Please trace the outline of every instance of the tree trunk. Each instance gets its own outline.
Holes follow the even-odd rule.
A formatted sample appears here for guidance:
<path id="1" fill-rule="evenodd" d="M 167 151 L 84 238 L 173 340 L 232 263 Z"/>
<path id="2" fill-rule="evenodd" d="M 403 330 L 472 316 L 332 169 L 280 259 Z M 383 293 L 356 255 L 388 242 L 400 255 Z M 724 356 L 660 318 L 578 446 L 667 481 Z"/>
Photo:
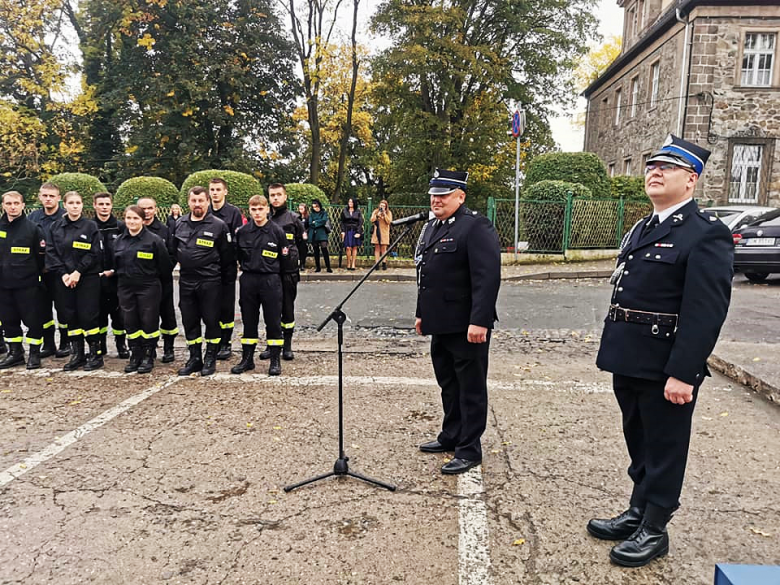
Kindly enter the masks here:
<path id="1" fill-rule="evenodd" d="M 358 9 L 360 0 L 353 0 L 353 22 L 351 39 L 352 57 L 352 75 L 350 88 L 347 103 L 347 112 L 341 140 L 337 172 L 337 178 L 333 196 L 338 200 L 340 197 L 346 171 L 346 158 L 350 140 L 352 133 L 352 120 L 359 67 L 359 63 L 357 55 L 357 44 L 356 37 Z"/>

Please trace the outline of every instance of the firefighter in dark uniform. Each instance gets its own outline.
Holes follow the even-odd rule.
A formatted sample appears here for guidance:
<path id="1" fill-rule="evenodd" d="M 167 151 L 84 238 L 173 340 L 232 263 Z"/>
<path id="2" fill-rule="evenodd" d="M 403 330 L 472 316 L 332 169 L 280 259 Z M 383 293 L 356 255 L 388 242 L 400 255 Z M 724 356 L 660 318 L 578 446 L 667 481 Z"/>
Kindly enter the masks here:
<path id="1" fill-rule="evenodd" d="M 20 192 L 10 191 L 2 195 L 3 214 L 0 218 L 0 320 L 3 324 L 4 334 L 9 346 L 9 353 L 0 363 L 0 370 L 23 364 L 25 360 L 21 322 L 27 326 L 27 340 L 30 346 L 27 370 L 40 368 L 41 348 L 43 341 L 43 314 L 41 307 L 43 302 L 42 277 L 45 261 L 45 238 L 42 229 L 24 216 L 24 199 Z"/>
<path id="2" fill-rule="evenodd" d="M 102 270 L 100 274 L 100 336 L 101 350 L 104 356 L 108 355 L 107 346 L 108 320 L 110 315 L 112 328 L 119 359 L 126 359 L 130 357 L 126 341 L 126 334 L 118 298 L 116 273 L 114 265 L 114 243 L 124 229 L 124 224 L 112 215 L 113 205 L 112 195 L 107 192 L 100 192 L 93 195 L 93 206 L 96 214 L 94 220 L 98 227 L 100 233 Z"/>
<path id="3" fill-rule="evenodd" d="M 216 357 L 221 339 L 219 321 L 220 303 L 219 296 L 224 285 L 235 281 L 237 272 L 231 231 L 224 222 L 209 212 L 209 197 L 206 188 L 197 186 L 190 189 L 188 196 L 189 213 L 178 220 L 173 238 L 174 258 L 180 265 L 179 288 L 179 305 L 190 357 L 184 367 L 179 370 L 179 375 L 189 375 L 199 371 L 203 377 L 216 372 Z M 205 325 L 206 353 L 202 355 L 201 319 Z"/>
<path id="4" fill-rule="evenodd" d="M 66 214 L 51 227 L 51 240 L 46 247 L 46 269 L 57 276 L 57 287 L 55 291 L 55 302 L 58 314 L 69 327 L 68 333 L 71 346 L 71 360 L 63 367 L 67 372 L 83 367 L 87 371 L 103 368 L 103 356 L 100 348 L 99 305 L 100 289 L 99 274 L 101 270 L 100 259 L 100 236 L 96 223 L 82 216 L 83 202 L 78 192 L 72 191 L 65 194 L 64 201 Z M 89 346 L 89 355 L 85 358 L 84 345 L 85 337 Z"/>
<path id="5" fill-rule="evenodd" d="M 613 519 L 592 519 L 587 526 L 590 534 L 601 539 L 622 541 L 611 549 L 610 559 L 618 565 L 639 567 L 668 552 L 669 542 L 666 526 L 679 503 L 689 447 L 692 416 L 701 383 L 709 373 L 706 364 L 727 314 L 731 292 L 733 243 L 729 229 L 715 217 L 699 210 L 692 196 L 710 153 L 701 147 L 670 135 L 662 148 L 649 157 L 645 171 L 645 188 L 655 212 L 639 221 L 624 238 L 612 281 L 614 288 L 597 359 L 598 368 L 613 373 L 613 388 L 621 410 L 624 436 L 631 461 L 628 472 L 634 484 L 628 510 Z"/>
<path id="6" fill-rule="evenodd" d="M 171 270 L 171 263 L 166 244 L 163 240 L 144 227 L 145 212 L 140 206 L 130 206 L 125 211 L 126 229 L 115 242 L 114 251 L 114 264 L 118 279 L 118 293 L 132 353 L 128 365 L 124 368 L 126 373 L 137 372 L 142 375 L 151 372 L 154 366 L 154 352 L 159 334 L 159 323 L 160 301 L 162 293 L 162 282 L 169 277 Z"/>
<path id="7" fill-rule="evenodd" d="M 268 191 L 272 212 L 271 221 L 280 227 L 284 231 L 288 249 L 288 254 L 282 257 L 282 304 L 281 325 L 283 333 L 284 343 L 282 350 L 282 358 L 289 361 L 294 359 L 292 348 L 292 341 L 295 324 L 295 303 L 297 295 L 297 288 L 300 278 L 299 246 L 303 239 L 304 229 L 301 221 L 298 216 L 288 210 L 286 189 L 283 184 L 276 183 L 269 186 Z M 259 355 L 260 359 L 269 359 L 271 355 L 271 347 L 269 346 Z"/>
<path id="8" fill-rule="evenodd" d="M 226 223 L 230 230 L 231 236 L 235 236 L 236 232 L 243 224 L 243 217 L 239 209 L 226 201 L 228 190 L 226 181 L 219 177 L 210 179 L 209 186 L 209 194 L 211 201 L 211 213 Z M 219 323 L 221 331 L 221 340 L 217 359 L 222 360 L 229 359 L 231 355 L 231 341 L 235 322 L 235 308 L 236 286 L 235 282 L 224 284 L 220 296 L 220 310 Z"/>
<path id="9" fill-rule="evenodd" d="M 285 258 L 293 247 L 282 228 L 269 219 L 269 207 L 267 199 L 260 195 L 255 195 L 249 201 L 251 221 L 237 231 L 236 248 L 242 273 L 240 279 L 240 305 L 244 329 L 242 339 L 242 360 L 231 369 L 231 373 L 238 374 L 254 369 L 253 355 L 258 341 L 259 312 L 262 307 L 266 331 L 266 342 L 270 350 L 269 376 L 281 375 L 280 352 L 283 344 L 281 318 L 283 293 L 282 272 Z"/>
<path id="10" fill-rule="evenodd" d="M 462 473 L 479 464 L 482 458 L 481 437 L 487 424 L 487 377 L 490 335 L 496 317 L 496 302 L 500 284 L 500 246 L 496 230 L 488 219 L 463 206 L 468 173 L 438 169 L 430 183 L 431 210 L 435 218 L 424 224 L 415 253 L 418 287 L 415 329 L 419 335 L 432 335 L 431 356 L 436 378 L 440 387 L 444 414 L 442 428 L 436 440 L 419 445 L 420 451 L 432 453 L 454 451 L 454 458 L 442 467 L 442 474 Z"/>
<path id="11" fill-rule="evenodd" d="M 170 363 L 174 361 L 174 341 L 179 332 L 177 322 L 174 299 L 173 270 L 172 264 L 170 274 L 162 280 L 162 288 L 160 304 L 160 332 L 163 339 L 163 355 L 161 359 L 161 363 Z M 162 239 L 166 244 L 169 256 L 173 258 L 173 236 L 168 225 L 164 224 L 156 217 L 157 211 L 157 204 L 153 198 L 146 197 L 138 200 L 137 205 L 143 209 L 145 214 L 144 221 L 145 229 Z"/>
<path id="12" fill-rule="evenodd" d="M 58 327 L 60 335 L 59 348 L 55 344 L 55 323 L 52 310 L 57 283 L 57 276 L 44 270 L 43 279 L 44 287 L 41 308 L 44 324 L 44 341 L 41 351 L 41 357 L 47 357 L 54 355 L 59 358 L 70 356 L 70 346 L 68 338 L 68 324 L 62 321 L 62 317 L 58 314 Z M 51 226 L 65 215 L 65 210 L 60 207 L 61 196 L 59 187 L 52 183 L 44 183 L 39 190 L 38 198 L 43 208 L 32 211 L 28 216 L 28 219 L 42 228 L 46 241 L 50 241 Z"/>

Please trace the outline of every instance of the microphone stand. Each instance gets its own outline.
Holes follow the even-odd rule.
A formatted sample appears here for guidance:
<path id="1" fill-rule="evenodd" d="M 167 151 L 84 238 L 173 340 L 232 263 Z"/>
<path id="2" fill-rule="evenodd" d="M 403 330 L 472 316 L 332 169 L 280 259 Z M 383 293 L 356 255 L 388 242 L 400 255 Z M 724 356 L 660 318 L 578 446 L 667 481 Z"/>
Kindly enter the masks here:
<path id="1" fill-rule="evenodd" d="M 349 459 L 345 454 L 344 447 L 343 398 L 343 325 L 347 317 L 342 308 L 345 304 L 382 262 L 407 234 L 416 222 L 406 224 L 405 230 L 388 248 L 386 252 L 381 256 L 349 293 L 317 328 L 319 332 L 332 320 L 336 322 L 338 330 L 338 396 L 339 454 L 332 471 L 306 479 L 297 483 L 283 487 L 285 492 L 289 492 L 300 487 L 334 476 L 349 476 L 391 491 L 396 491 L 396 486 L 350 471 L 348 463 Z"/>

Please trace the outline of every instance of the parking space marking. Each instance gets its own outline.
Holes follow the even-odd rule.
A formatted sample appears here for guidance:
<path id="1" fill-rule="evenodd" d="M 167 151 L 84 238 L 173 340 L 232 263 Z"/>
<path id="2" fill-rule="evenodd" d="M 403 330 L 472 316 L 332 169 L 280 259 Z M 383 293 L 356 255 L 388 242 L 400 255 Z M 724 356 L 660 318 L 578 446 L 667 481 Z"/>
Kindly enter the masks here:
<path id="1" fill-rule="evenodd" d="M 459 504 L 459 585 L 490 585 L 490 559 L 488 526 L 486 505 L 484 499 L 484 488 L 480 465 L 459 476 L 458 480 Z"/>
<path id="2" fill-rule="evenodd" d="M 182 379 L 177 376 L 171 376 L 162 382 L 136 395 L 129 398 L 99 415 L 73 431 L 68 433 L 37 453 L 29 457 L 22 462 L 11 467 L 0 473 L 0 489 L 61 452 L 69 446 L 75 443 L 91 432 L 95 430 L 141 402 Z"/>

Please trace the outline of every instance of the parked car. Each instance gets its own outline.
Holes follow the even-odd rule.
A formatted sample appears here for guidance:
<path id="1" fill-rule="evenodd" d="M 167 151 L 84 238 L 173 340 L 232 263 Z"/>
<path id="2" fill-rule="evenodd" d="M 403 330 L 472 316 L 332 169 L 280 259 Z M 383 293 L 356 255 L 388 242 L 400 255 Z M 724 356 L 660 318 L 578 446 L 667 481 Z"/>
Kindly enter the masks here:
<path id="1" fill-rule="evenodd" d="M 707 212 L 714 215 L 727 225 L 732 232 L 743 225 L 750 223 L 765 213 L 773 210 L 776 208 L 759 206 L 743 205 L 730 205 L 726 206 L 717 206 L 705 208 Z"/>
<path id="2" fill-rule="evenodd" d="M 735 246 L 734 263 L 735 271 L 743 272 L 748 279 L 754 282 L 760 282 L 766 279 L 770 273 L 780 273 L 780 209 L 776 209 L 765 214 L 745 227 L 741 227 L 733 232 L 733 237 Z"/>

